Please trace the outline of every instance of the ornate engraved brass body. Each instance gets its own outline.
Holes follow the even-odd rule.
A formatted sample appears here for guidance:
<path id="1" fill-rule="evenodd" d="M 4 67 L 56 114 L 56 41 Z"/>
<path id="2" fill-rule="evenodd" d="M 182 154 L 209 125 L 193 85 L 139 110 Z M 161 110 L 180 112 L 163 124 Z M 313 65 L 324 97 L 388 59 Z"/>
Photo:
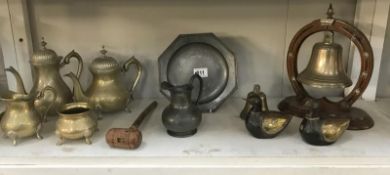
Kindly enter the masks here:
<path id="1" fill-rule="evenodd" d="M 42 40 L 42 47 L 44 48 L 34 52 L 30 62 L 32 66 L 34 74 L 33 81 L 33 86 L 30 93 L 36 94 L 43 89 L 48 86 L 52 87 L 57 91 L 57 96 L 52 109 L 49 110 L 49 114 L 52 115 L 56 114 L 56 112 L 63 104 L 71 102 L 73 94 L 72 93 L 63 80 L 59 72 L 60 68 L 64 67 L 64 65 L 69 64 L 71 58 L 76 58 L 78 62 L 77 78 L 81 73 L 83 66 L 82 58 L 78 53 L 73 50 L 63 58 L 59 56 L 52 50 L 46 48 L 46 42 Z M 48 105 L 52 103 L 51 98 L 43 98 L 38 101 L 35 105 L 38 110 L 42 112 L 43 107 Z"/>
<path id="2" fill-rule="evenodd" d="M 12 73 L 17 79 L 17 92 L 8 91 L 2 94 L 1 95 L 1 100 L 6 103 L 6 108 L 5 112 L 1 115 L 1 128 L 7 137 L 13 140 L 13 144 L 16 145 L 19 138 L 29 137 L 35 135 L 40 139 L 42 138 L 39 133 L 42 127 L 42 123 L 46 118 L 47 112 L 52 108 L 53 102 L 56 98 L 56 92 L 53 87 L 47 86 L 41 91 L 36 94 L 30 93 L 31 94 L 26 94 L 22 80 L 20 76 L 16 70 L 12 67 L 5 69 Z M 53 96 L 51 105 L 42 107 L 42 112 L 36 109 L 34 104 L 39 100 L 42 99 L 47 91 L 50 91 Z"/>
<path id="3" fill-rule="evenodd" d="M 57 145 L 62 145 L 66 139 L 84 139 L 87 144 L 92 144 L 91 138 L 93 134 L 97 129 L 97 124 L 96 119 L 93 115 L 93 113 L 90 108 L 88 103 L 84 102 L 72 102 L 74 103 L 69 103 L 62 106 L 59 112 L 59 118 L 56 124 L 56 133 L 59 138 Z"/>
<path id="4" fill-rule="evenodd" d="M 106 112 L 114 112 L 122 110 L 126 108 L 131 100 L 134 89 L 137 85 L 141 76 L 142 71 L 142 67 L 138 60 L 133 57 L 127 60 L 122 67 L 119 64 L 115 59 L 106 55 L 107 51 L 103 48 L 102 52 L 102 57 L 96 58 L 91 64 L 89 68 L 93 75 L 93 79 L 91 84 L 85 92 L 83 90 L 81 86 L 77 77 L 72 73 L 65 75 L 72 79 L 74 86 L 74 97 L 76 101 L 82 101 L 87 102 L 95 109 L 99 111 Z M 128 90 L 122 83 L 120 79 L 122 72 L 127 72 L 132 64 L 136 65 L 137 73 L 136 78 L 133 84 L 132 84 Z"/>

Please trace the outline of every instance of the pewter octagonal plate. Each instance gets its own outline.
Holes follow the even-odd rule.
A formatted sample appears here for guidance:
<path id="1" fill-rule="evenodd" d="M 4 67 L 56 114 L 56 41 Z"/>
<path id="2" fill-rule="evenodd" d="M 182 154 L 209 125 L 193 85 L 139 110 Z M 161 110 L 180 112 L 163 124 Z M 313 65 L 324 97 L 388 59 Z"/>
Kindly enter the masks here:
<path id="1" fill-rule="evenodd" d="M 205 112 L 212 112 L 216 110 L 231 93 L 235 90 L 237 85 L 236 73 L 236 64 L 235 57 L 231 51 L 212 33 L 204 33 L 200 34 L 185 34 L 179 35 L 161 55 L 159 58 L 159 82 L 167 81 L 175 85 L 182 85 L 187 83 L 192 75 L 196 72 L 200 74 L 203 80 L 203 92 L 199 101 L 199 108 Z M 160 88 L 162 94 L 169 98 L 170 96 L 169 92 Z M 196 93 L 198 93 L 198 84 L 196 84 L 193 93 L 193 97 L 196 97 Z"/>

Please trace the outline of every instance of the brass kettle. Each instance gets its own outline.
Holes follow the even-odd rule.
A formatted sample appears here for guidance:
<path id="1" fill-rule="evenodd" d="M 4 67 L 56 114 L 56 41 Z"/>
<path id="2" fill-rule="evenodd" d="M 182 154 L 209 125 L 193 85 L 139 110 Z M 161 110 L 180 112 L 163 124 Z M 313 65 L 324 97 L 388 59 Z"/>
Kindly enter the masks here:
<path id="1" fill-rule="evenodd" d="M 114 58 L 106 55 L 107 51 L 104 48 L 101 50 L 102 56 L 95 59 L 93 61 L 89 67 L 89 69 L 93 76 L 92 82 L 88 89 L 84 92 L 79 81 L 78 77 L 71 73 L 66 74 L 66 76 L 70 77 L 74 85 L 74 95 L 75 101 L 81 101 L 88 102 L 93 108 L 99 112 L 114 112 L 119 111 L 124 109 L 128 109 L 128 105 L 132 98 L 133 91 L 137 85 L 141 76 L 142 72 L 142 67 L 139 61 L 134 57 L 129 58 L 121 67 L 119 64 Z M 127 72 L 132 64 L 136 65 L 137 74 L 134 82 L 128 90 L 121 82 L 121 72 Z"/>
<path id="2" fill-rule="evenodd" d="M 49 115 L 55 115 L 57 110 L 63 105 L 67 103 L 72 102 L 72 98 L 73 94 L 63 80 L 60 74 L 59 70 L 65 65 L 70 63 L 70 58 L 76 58 L 78 62 L 77 77 L 79 77 L 81 73 L 83 66 L 82 58 L 78 53 L 73 50 L 63 58 L 57 55 L 53 50 L 46 48 L 47 43 L 42 39 L 41 44 L 43 48 L 33 53 L 32 57 L 30 61 L 33 69 L 34 76 L 33 82 L 33 86 L 30 93 L 36 94 L 43 89 L 48 86 L 49 86 L 55 89 L 57 93 L 57 97 L 53 105 L 53 108 L 49 110 Z M 35 105 L 39 111 L 43 106 L 47 106 L 51 101 L 46 98 L 42 98 Z"/>
<path id="3" fill-rule="evenodd" d="M 1 120 L 1 128 L 3 131 L 5 136 L 12 139 L 15 146 L 17 142 L 17 139 L 31 136 L 36 135 L 38 139 L 41 139 L 40 133 L 39 133 L 42 127 L 42 121 L 46 120 L 46 115 L 49 110 L 53 107 L 54 103 L 53 102 L 56 98 L 56 92 L 54 88 L 47 86 L 41 91 L 36 94 L 31 93 L 26 95 L 23 83 L 17 71 L 12 67 L 5 69 L 12 73 L 17 79 L 17 83 L 18 87 L 17 92 L 7 91 L 1 94 L 1 101 L 5 102 L 6 106 L 6 109 L 4 113 L 2 113 Z M 46 91 L 50 91 L 53 96 L 51 103 L 40 110 L 38 110 L 34 107 L 37 101 L 41 99 L 45 96 Z"/>

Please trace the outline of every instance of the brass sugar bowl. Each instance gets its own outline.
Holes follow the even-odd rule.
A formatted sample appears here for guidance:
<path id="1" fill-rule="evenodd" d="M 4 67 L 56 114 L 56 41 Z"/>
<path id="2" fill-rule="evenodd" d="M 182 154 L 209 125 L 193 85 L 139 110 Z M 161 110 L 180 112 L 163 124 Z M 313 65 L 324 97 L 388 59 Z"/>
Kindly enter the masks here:
<path id="1" fill-rule="evenodd" d="M 74 85 L 74 97 L 76 101 L 81 101 L 88 102 L 92 107 L 98 111 L 105 112 L 115 112 L 127 109 L 129 103 L 132 99 L 132 95 L 135 88 L 137 86 L 142 73 L 142 67 L 139 61 L 134 57 L 129 58 L 122 66 L 112 57 L 106 55 L 107 51 L 103 48 L 101 51 L 102 56 L 95 59 L 90 65 L 89 69 L 93 76 L 92 82 L 85 92 L 83 90 L 77 77 L 72 73 L 65 75 L 71 78 Z M 131 65 L 134 64 L 137 70 L 136 77 L 132 85 L 128 88 L 124 86 L 121 80 L 122 74 L 123 73 L 128 71 Z"/>
<path id="2" fill-rule="evenodd" d="M 93 112 L 90 107 L 88 103 L 84 102 L 74 102 L 72 103 L 68 103 L 61 107 L 58 113 L 59 117 L 56 124 L 56 130 L 55 132 L 59 139 L 56 145 L 62 145 L 65 141 L 65 139 L 72 139 L 70 140 L 79 139 L 84 139 L 87 144 L 92 144 L 91 138 L 94 132 L 97 131 L 97 122 Z"/>

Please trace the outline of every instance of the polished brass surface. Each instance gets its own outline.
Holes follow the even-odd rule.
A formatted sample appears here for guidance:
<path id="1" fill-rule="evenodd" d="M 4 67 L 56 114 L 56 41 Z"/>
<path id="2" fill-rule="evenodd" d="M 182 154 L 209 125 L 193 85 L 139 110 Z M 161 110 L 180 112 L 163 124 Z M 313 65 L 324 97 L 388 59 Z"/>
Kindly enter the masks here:
<path id="1" fill-rule="evenodd" d="M 47 86 L 41 91 L 35 97 L 30 94 L 23 94 L 17 93 L 10 91 L 4 92 L 1 96 L 1 101 L 5 102 L 6 106 L 6 110 L 1 117 L 1 128 L 3 131 L 5 136 L 12 139 L 14 145 L 16 145 L 18 139 L 28 137 L 35 135 L 39 139 L 41 139 L 40 131 L 42 127 L 42 122 L 46 116 L 47 111 L 50 109 L 50 106 L 47 107 L 45 112 L 41 113 L 35 109 L 34 104 L 36 101 L 44 97 L 44 93 L 47 91 L 51 91 L 51 93 L 55 95 L 55 90 L 51 87 Z"/>
<path id="2" fill-rule="evenodd" d="M 333 33 L 326 35 L 324 41 L 319 43 L 316 43 L 313 48 L 311 57 L 308 65 L 305 70 L 298 75 L 298 81 L 305 84 L 315 87 L 322 88 L 343 88 L 348 87 L 352 85 L 352 81 L 347 75 L 344 69 L 342 61 L 342 49 L 341 45 L 333 42 Z"/>
<path id="3" fill-rule="evenodd" d="M 324 139 L 325 140 L 329 142 L 333 142 L 337 140 L 344 132 L 348 127 L 350 122 L 350 120 L 348 119 L 329 119 L 324 121 L 321 127 L 321 129 Z"/>
<path id="4" fill-rule="evenodd" d="M 272 113 L 275 115 L 271 115 L 271 113 L 268 113 L 268 116 L 265 116 L 262 122 L 262 127 L 264 131 L 265 132 L 270 135 L 276 134 L 278 133 L 286 127 L 290 120 L 290 118 L 285 115 L 280 114 L 276 113 Z"/>
<path id="5" fill-rule="evenodd" d="M 72 97 L 73 95 L 71 91 L 67 86 L 63 80 L 59 72 L 60 68 L 69 63 L 71 58 L 75 58 L 78 62 L 77 77 L 79 77 L 83 68 L 83 64 L 81 56 L 76 52 L 72 51 L 63 58 L 59 56 L 52 50 L 46 48 L 46 42 L 42 40 L 41 44 L 43 48 L 34 52 L 30 62 L 32 66 L 34 74 L 33 81 L 33 86 L 30 93 L 36 94 L 43 89 L 48 86 L 52 87 L 57 91 L 57 96 L 52 109 L 48 111 L 50 115 L 55 115 L 60 106 L 64 104 L 72 101 Z M 42 98 L 39 102 L 35 104 L 37 109 L 42 112 L 43 106 L 46 106 L 51 103 L 51 98 Z M 63 62 L 60 61 L 63 60 Z"/>
<path id="6" fill-rule="evenodd" d="M 56 135 L 60 138 L 56 145 L 62 145 L 66 139 L 84 139 L 87 144 L 92 144 L 91 138 L 93 134 L 97 129 L 97 123 L 92 111 L 88 103 L 84 102 L 74 102 L 63 105 L 60 109 L 58 113 L 59 117 L 56 124 Z"/>
<path id="7" fill-rule="evenodd" d="M 132 95 L 135 87 L 137 86 L 142 73 L 142 67 L 140 63 L 137 59 L 133 57 L 127 60 L 122 67 L 119 64 L 115 59 L 106 55 L 107 51 L 103 48 L 102 52 L 102 57 L 96 58 L 91 64 L 89 68 L 93 76 L 92 82 L 86 91 L 84 92 L 77 77 L 72 73 L 66 74 L 66 76 L 70 77 L 74 85 L 74 97 L 76 101 L 82 101 L 87 102 L 95 109 L 99 111 L 106 112 L 114 112 L 126 109 L 129 103 L 132 99 Z M 134 83 L 133 83 L 128 90 L 122 83 L 120 79 L 121 77 L 121 72 L 127 72 L 132 64 L 136 65 L 137 73 Z"/>

